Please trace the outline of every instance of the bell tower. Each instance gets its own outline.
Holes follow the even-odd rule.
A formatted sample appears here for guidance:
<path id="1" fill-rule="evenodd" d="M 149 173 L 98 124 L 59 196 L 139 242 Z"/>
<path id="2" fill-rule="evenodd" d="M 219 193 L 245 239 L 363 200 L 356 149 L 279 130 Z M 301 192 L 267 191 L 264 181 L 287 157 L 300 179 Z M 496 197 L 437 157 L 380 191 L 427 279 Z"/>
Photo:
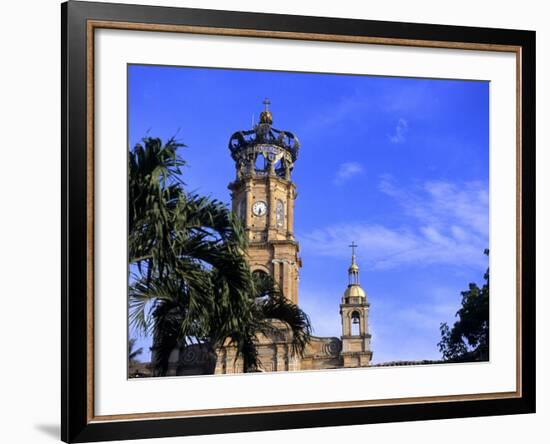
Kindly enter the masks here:
<path id="1" fill-rule="evenodd" d="M 259 122 L 250 130 L 238 131 L 230 137 L 229 148 L 236 167 L 236 179 L 227 186 L 231 191 L 233 213 L 241 218 L 248 242 L 248 258 L 250 267 L 253 272 L 264 272 L 270 274 L 288 299 L 296 305 L 298 301 L 298 270 L 302 264 L 298 256 L 299 246 L 294 237 L 294 202 L 297 196 L 296 187 L 291 178 L 291 173 L 298 155 L 299 143 L 295 135 L 290 132 L 276 129 L 272 126 L 273 117 L 269 107 L 271 101 L 264 99 L 264 110 L 260 113 Z"/>
<path id="2" fill-rule="evenodd" d="M 352 249 L 352 255 L 351 264 L 348 270 L 348 276 L 349 282 L 341 301 L 340 308 L 340 312 L 342 324 L 342 345 L 341 356 L 344 367 L 362 367 L 369 366 L 372 358 L 372 352 L 370 348 L 371 335 L 369 334 L 368 321 L 369 309 L 370 305 L 367 300 L 367 295 L 360 285 L 359 278 L 359 268 L 356 262 L 355 248 L 358 246 L 353 241 L 350 246 Z"/>

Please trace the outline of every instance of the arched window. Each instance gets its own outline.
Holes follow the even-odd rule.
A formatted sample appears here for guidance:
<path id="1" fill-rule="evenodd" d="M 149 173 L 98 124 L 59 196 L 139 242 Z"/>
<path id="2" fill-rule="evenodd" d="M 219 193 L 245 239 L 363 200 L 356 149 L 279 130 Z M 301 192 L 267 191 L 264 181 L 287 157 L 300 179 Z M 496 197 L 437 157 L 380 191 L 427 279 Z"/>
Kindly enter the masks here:
<path id="1" fill-rule="evenodd" d="M 264 271 L 259 269 L 252 272 L 256 292 L 255 296 L 257 300 L 261 301 L 269 297 L 269 289 L 271 286 L 271 280 L 269 275 Z"/>
<path id="2" fill-rule="evenodd" d="M 285 170 L 284 165 L 281 158 L 275 162 L 274 167 L 275 174 L 279 177 L 283 177 L 284 179 L 285 174 Z"/>
<path id="3" fill-rule="evenodd" d="M 277 227 L 283 227 L 284 225 L 284 220 L 285 216 L 284 211 L 284 204 L 281 200 L 277 200 L 276 203 L 276 221 Z"/>
<path id="4" fill-rule="evenodd" d="M 266 159 L 262 153 L 258 153 L 260 154 L 257 154 L 254 167 L 256 171 L 266 171 Z"/>
<path id="5" fill-rule="evenodd" d="M 237 208 L 237 215 L 240 220 L 244 222 L 245 221 L 246 211 L 246 203 L 245 199 L 243 199 L 238 203 Z"/>
<path id="6" fill-rule="evenodd" d="M 360 326 L 361 318 L 360 314 L 356 311 L 354 311 L 351 315 L 350 322 L 351 320 L 350 331 L 350 332 L 352 336 L 359 336 L 360 334 Z"/>

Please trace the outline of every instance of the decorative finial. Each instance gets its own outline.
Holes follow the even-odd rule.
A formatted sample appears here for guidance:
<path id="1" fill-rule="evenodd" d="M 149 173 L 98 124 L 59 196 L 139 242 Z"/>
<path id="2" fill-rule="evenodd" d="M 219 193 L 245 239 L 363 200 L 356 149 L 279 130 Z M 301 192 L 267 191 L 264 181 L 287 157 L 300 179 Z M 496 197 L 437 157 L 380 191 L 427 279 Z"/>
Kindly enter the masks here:
<path id="1" fill-rule="evenodd" d="M 348 246 L 353 249 L 352 250 L 352 259 L 351 264 L 348 270 L 349 280 L 349 284 L 352 285 L 359 285 L 359 268 L 357 264 L 356 265 L 356 260 L 355 249 L 359 246 L 353 242 Z"/>
<path id="2" fill-rule="evenodd" d="M 353 240 L 349 247 L 352 248 L 352 262 L 351 266 L 352 268 L 354 267 L 358 269 L 356 262 L 356 257 L 355 250 L 358 246 Z"/>
<path id="3" fill-rule="evenodd" d="M 270 106 L 271 102 L 268 98 L 265 98 L 262 103 L 263 103 L 265 108 L 260 114 L 260 124 L 266 124 L 271 125 L 273 121 L 272 115 L 269 109 L 269 104 Z"/>

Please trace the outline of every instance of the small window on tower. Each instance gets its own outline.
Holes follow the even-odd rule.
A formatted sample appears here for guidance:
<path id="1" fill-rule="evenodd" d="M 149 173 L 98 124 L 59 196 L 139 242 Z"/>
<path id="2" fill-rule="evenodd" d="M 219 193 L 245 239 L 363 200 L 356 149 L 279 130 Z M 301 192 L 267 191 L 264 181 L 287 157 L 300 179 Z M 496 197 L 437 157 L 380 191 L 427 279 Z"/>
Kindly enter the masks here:
<path id="1" fill-rule="evenodd" d="M 284 204 L 281 200 L 277 200 L 276 205 L 276 222 L 278 227 L 283 227 L 284 225 Z"/>

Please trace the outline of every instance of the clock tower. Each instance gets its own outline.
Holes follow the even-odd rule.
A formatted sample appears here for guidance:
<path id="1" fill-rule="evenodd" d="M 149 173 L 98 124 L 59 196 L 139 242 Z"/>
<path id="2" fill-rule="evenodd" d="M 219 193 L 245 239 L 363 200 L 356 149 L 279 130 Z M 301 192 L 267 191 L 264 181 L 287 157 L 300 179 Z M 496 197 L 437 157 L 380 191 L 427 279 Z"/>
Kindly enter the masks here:
<path id="1" fill-rule="evenodd" d="M 298 255 L 299 247 L 294 237 L 293 227 L 294 221 L 294 202 L 297 196 L 296 187 L 291 178 L 291 173 L 298 154 L 299 142 L 295 135 L 288 131 L 278 130 L 272 126 L 273 116 L 269 108 L 270 102 L 266 99 L 263 103 L 265 107 L 260 115 L 259 122 L 250 130 L 236 132 L 230 137 L 229 148 L 236 167 L 236 179 L 228 185 L 231 192 L 233 212 L 241 219 L 248 242 L 248 260 L 252 272 L 263 272 L 271 275 L 287 299 L 296 304 L 298 303 L 298 270 L 301 265 Z"/>

